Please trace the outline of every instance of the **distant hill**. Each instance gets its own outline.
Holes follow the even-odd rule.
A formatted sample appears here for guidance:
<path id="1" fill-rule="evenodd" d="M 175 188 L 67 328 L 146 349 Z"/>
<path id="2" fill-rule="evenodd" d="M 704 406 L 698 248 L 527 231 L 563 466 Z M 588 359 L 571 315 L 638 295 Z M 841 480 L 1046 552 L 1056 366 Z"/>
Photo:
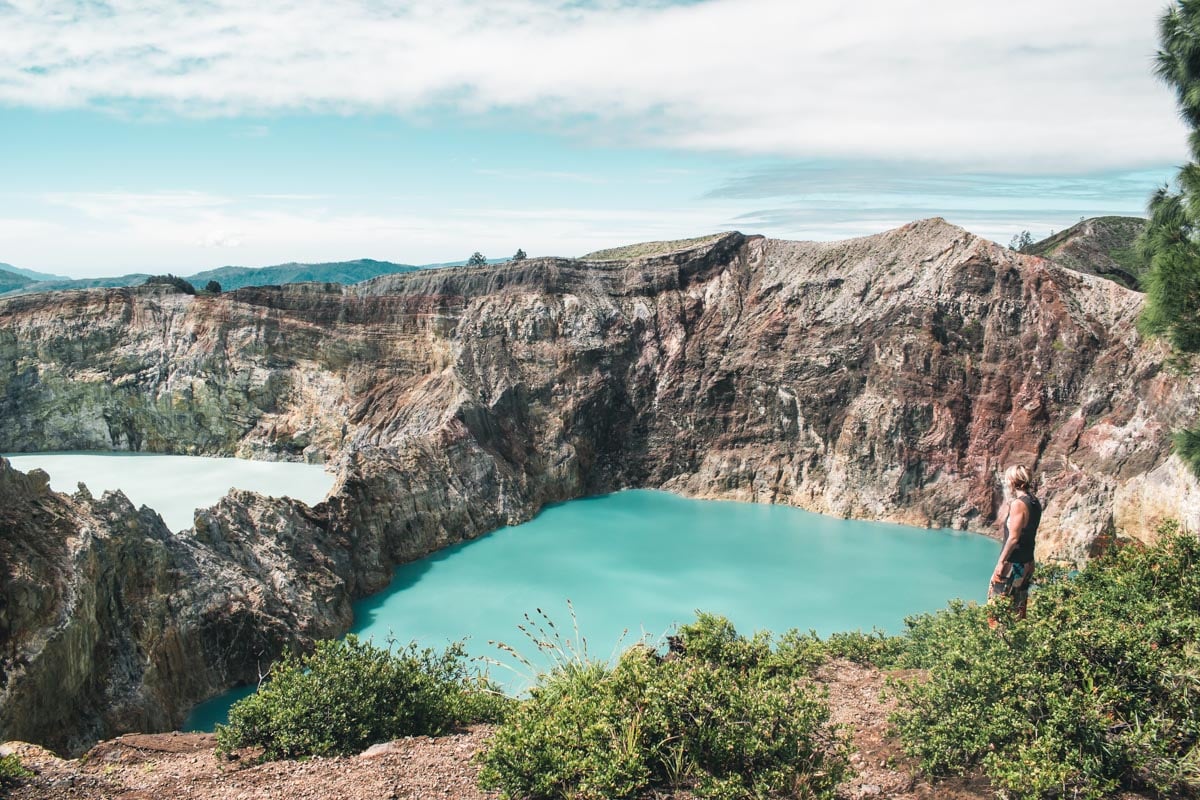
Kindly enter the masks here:
<path id="1" fill-rule="evenodd" d="M 7 294 L 22 294 L 39 292 L 106 287 L 117 287 L 139 285 L 148 278 L 148 274 L 135 273 L 119 276 L 82 279 L 61 279 L 34 281 L 29 283 L 22 287 L 7 292 Z"/>
<path id="2" fill-rule="evenodd" d="M 0 293 L 16 290 L 35 281 L 28 277 L 9 270 L 9 265 L 0 265 Z"/>
<path id="3" fill-rule="evenodd" d="M 248 286 L 273 285 L 302 282 L 325 282 L 345 284 L 352 284 L 383 275 L 418 270 L 417 266 L 367 259 L 359 259 L 354 261 L 307 264 L 293 262 L 279 265 L 257 268 L 228 266 L 202 272 L 186 277 L 196 288 L 203 288 L 209 280 L 216 280 L 225 291 Z"/>
<path id="4" fill-rule="evenodd" d="M 291 263 L 258 268 L 230 266 L 204 271 L 185 278 L 197 288 L 203 288 L 209 280 L 216 280 L 225 291 L 247 286 L 272 285 L 310 281 L 352 284 L 385 274 L 413 271 L 420 267 L 370 259 L 359 259 L 354 261 L 307 264 Z M 133 273 L 120 276 L 99 278 L 39 280 L 6 287 L 6 283 L 0 282 L 0 295 L 104 287 L 118 287 L 140 285 L 150 276 L 144 273 Z"/>
<path id="5" fill-rule="evenodd" d="M 1146 227 L 1146 220 L 1134 217 L 1106 216 L 1083 220 L 1074 226 L 1024 248 L 1021 252 L 1047 258 L 1063 266 L 1082 272 L 1107 278 L 1135 290 L 1140 290 L 1140 280 L 1150 266 L 1137 254 L 1136 241 Z"/>
<path id="6" fill-rule="evenodd" d="M 67 276 L 54 275 L 21 268 L 6 263 L 0 262 L 0 270 L 1 270 L 37 281 L 60 280 L 70 280 Z"/>

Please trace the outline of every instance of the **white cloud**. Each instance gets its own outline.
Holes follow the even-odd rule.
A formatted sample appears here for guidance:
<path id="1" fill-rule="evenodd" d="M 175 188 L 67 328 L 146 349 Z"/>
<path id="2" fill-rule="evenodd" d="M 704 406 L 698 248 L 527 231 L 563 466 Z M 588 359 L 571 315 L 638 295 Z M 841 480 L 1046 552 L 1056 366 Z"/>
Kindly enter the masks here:
<path id="1" fill-rule="evenodd" d="M 0 217 L 0 233 L 6 262 L 82 278 L 168 268 L 179 275 L 227 264 L 262 265 L 291 261 L 314 262 L 369 257 L 409 263 L 441 262 L 469 256 L 475 249 L 491 256 L 508 255 L 521 246 L 532 255 L 576 256 L 589 251 L 634 241 L 683 238 L 722 229 L 739 209 L 709 204 L 701 208 L 649 212 L 636 206 L 624 209 L 466 207 L 426 213 L 399 207 L 382 207 L 367 211 L 319 208 L 297 203 L 290 198 L 226 197 L 199 192 L 178 191 L 157 193 L 57 193 L 44 195 L 42 201 L 70 210 L 75 216 L 53 222 Z"/>
<path id="2" fill-rule="evenodd" d="M 43 194 L 41 199 L 47 203 L 73 209 L 95 219 L 121 219 L 167 213 L 187 213 L 202 209 L 213 209 L 233 202 L 229 198 L 196 191 L 130 192 L 113 191 L 109 192 L 51 192 Z"/>
<path id="3" fill-rule="evenodd" d="M 1169 92 L 1149 75 L 1161 3 L 1134 0 L 1011 0 L 1002 6 L 983 0 L 862 0 L 851 5 L 800 0 L 717 0 L 680 6 L 604 2 L 588 8 L 566 0 L 284 0 L 184 2 L 121 0 L 83 4 L 50 0 L 16 0 L 0 7 L 0 102 L 36 107 L 119 106 L 129 101 L 159 103 L 185 113 L 243 114 L 299 110 L 408 113 L 446 105 L 468 114 L 514 109 L 542 123 L 596 140 L 789 156 L 916 160 L 987 170 L 1091 170 L 1173 162 L 1185 156 L 1184 135 Z"/>
<path id="4" fill-rule="evenodd" d="M 200 245 L 206 247 L 221 248 L 228 247 L 240 247 L 245 237 L 239 233 L 222 230 L 215 230 L 210 232 L 199 241 Z"/>

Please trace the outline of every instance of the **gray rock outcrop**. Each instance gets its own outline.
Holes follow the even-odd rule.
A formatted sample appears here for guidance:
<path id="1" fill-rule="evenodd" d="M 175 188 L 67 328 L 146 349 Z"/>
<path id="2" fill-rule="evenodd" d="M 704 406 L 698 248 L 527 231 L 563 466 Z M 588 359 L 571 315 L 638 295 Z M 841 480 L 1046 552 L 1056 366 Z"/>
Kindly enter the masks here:
<path id="1" fill-rule="evenodd" d="M 0 303 L 0 450 L 121 449 L 307 460 L 329 464 L 339 479 L 327 501 L 315 508 L 236 492 L 197 517 L 195 529 L 173 536 L 149 510 L 134 510 L 122 496 L 55 495 L 40 481 L 0 466 L 0 555 L 4 560 L 0 639 L 0 738 L 24 738 L 68 749 L 123 730 L 170 728 L 193 702 L 250 679 L 284 647 L 343 632 L 350 623 L 350 600 L 386 586 L 395 565 L 532 515 L 546 503 L 632 486 L 665 488 L 691 495 L 791 504 L 837 515 L 986 530 L 997 512 L 997 471 L 1016 458 L 1039 470 L 1048 502 L 1039 557 L 1082 561 L 1115 527 L 1149 539 L 1158 521 L 1172 515 L 1200 528 L 1196 481 L 1169 456 L 1169 432 L 1195 417 L 1200 388 L 1164 370 L 1164 349 L 1139 337 L 1133 325 L 1142 297 L 1113 283 L 1011 252 L 935 218 L 865 239 L 821 245 L 726 234 L 687 248 L 616 260 L 532 259 L 514 264 L 391 275 L 349 288 L 325 284 L 249 288 L 210 297 L 121 289 L 24 296 Z"/>

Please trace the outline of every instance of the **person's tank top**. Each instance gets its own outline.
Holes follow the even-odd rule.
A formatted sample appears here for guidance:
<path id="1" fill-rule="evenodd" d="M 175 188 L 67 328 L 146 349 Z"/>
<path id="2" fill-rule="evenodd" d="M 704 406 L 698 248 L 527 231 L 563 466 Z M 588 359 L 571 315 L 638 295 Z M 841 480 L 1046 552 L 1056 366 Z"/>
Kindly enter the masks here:
<path id="1" fill-rule="evenodd" d="M 1042 513 L 1042 507 L 1040 501 L 1030 493 L 1014 499 L 1025 503 L 1027 510 L 1027 520 L 1021 532 L 1018 546 L 1009 556 L 1007 560 L 1011 563 L 1028 563 L 1034 561 L 1034 555 L 1036 536 Z M 1008 530 L 1008 521 L 1007 516 L 1004 527 L 1005 533 L 1005 544 L 1009 535 Z"/>

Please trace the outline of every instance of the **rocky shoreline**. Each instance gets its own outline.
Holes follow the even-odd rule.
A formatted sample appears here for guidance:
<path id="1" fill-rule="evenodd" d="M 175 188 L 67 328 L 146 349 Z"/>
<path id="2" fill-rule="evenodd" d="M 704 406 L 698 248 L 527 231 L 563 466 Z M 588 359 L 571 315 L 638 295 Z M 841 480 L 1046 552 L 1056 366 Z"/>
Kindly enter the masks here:
<path id="1" fill-rule="evenodd" d="M 1200 528 L 1200 486 L 1169 454 L 1168 436 L 1200 406 L 1200 388 L 1164 369 L 1165 352 L 1135 332 L 1141 296 L 1109 282 L 1005 250 L 938 219 L 863 239 L 819 245 L 726 234 L 685 249 L 622 260 L 539 259 L 503 266 L 390 275 L 355 287 L 318 284 L 255 288 L 198 298 L 162 289 L 116 289 L 23 296 L 0 302 L 0 452 L 63 449 L 120 449 L 324 461 L 339 477 L 327 501 L 315 507 L 238 492 L 197 514 L 194 529 L 172 535 L 152 511 L 133 508 L 121 494 L 63 496 L 0 462 L 0 737 L 34 741 L 70 754 L 121 732 L 171 730 L 193 704 L 257 676 L 282 649 L 346 631 L 352 600 L 385 587 L 396 565 L 535 514 L 544 504 L 627 487 L 663 488 L 692 496 L 786 503 L 831 514 L 986 531 L 996 512 L 995 471 L 1012 458 L 1029 462 L 1041 473 L 1048 504 L 1040 557 L 1081 561 L 1119 524 L 1127 534 L 1151 538 L 1157 520 L 1174 516 Z"/>

